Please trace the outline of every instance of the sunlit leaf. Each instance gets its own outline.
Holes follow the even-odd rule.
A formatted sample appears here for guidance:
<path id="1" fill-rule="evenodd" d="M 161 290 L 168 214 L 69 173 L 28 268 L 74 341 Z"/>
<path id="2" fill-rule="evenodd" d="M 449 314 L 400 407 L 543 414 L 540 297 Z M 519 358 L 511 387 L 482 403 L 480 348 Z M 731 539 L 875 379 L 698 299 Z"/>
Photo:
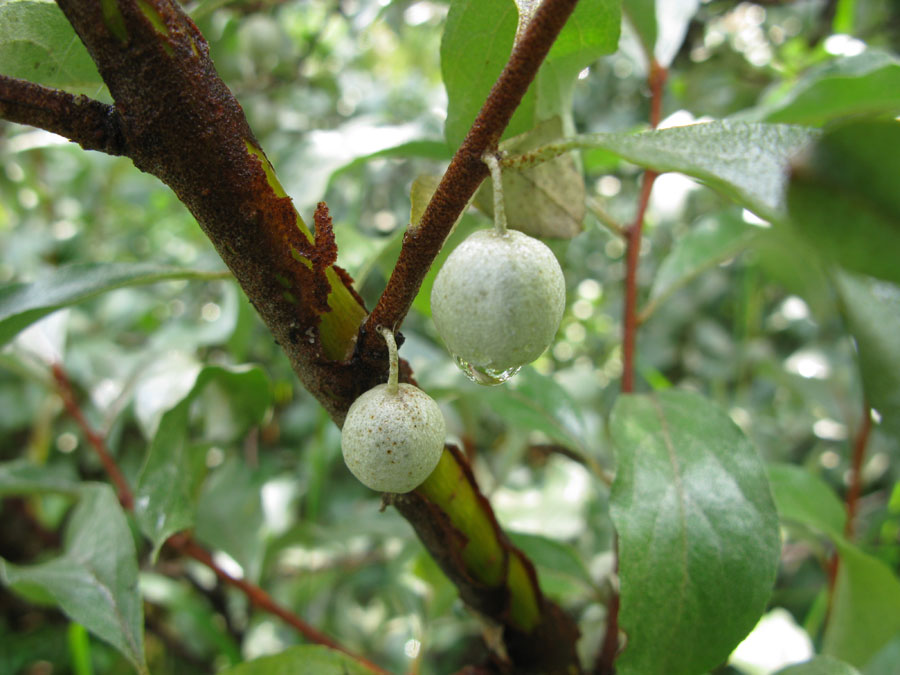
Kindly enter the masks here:
<path id="1" fill-rule="evenodd" d="M 862 54 L 828 63 L 805 76 L 797 85 L 791 88 L 789 94 L 772 107 L 766 115 L 766 120 L 770 122 L 806 124 L 819 126 L 831 120 L 852 115 L 874 115 L 887 113 L 896 116 L 900 111 L 900 60 L 883 52 L 868 50 Z"/>
<path id="2" fill-rule="evenodd" d="M 165 267 L 148 263 L 78 263 L 42 273 L 39 279 L 31 283 L 16 283 L 0 286 L 0 347 L 11 339 L 20 331 L 55 310 L 76 304 L 106 292 L 127 286 L 147 284 L 176 279 L 205 279 L 221 277 L 223 273 Z"/>
<path id="3" fill-rule="evenodd" d="M 680 172 L 701 180 L 767 220 L 781 220 L 786 216 L 785 198 L 789 161 L 818 135 L 816 131 L 796 126 L 722 121 L 630 134 L 595 134 L 591 136 L 593 144 L 611 151 L 632 162 L 659 172 Z"/>
<path id="4" fill-rule="evenodd" d="M 205 456 L 208 445 L 192 442 L 189 432 L 188 424 L 191 405 L 209 386 L 221 383 L 230 396 L 230 406 L 219 411 L 220 415 L 237 415 L 243 427 L 259 422 L 270 404 L 271 396 L 268 379 L 259 368 L 227 368 L 216 366 L 207 366 L 198 373 L 191 389 L 177 404 L 163 415 L 151 444 L 136 488 L 135 515 L 143 533 L 152 541 L 155 554 L 169 536 L 191 526 L 194 521 L 196 500 L 206 471 Z"/>
<path id="5" fill-rule="evenodd" d="M 614 408 L 610 426 L 616 447 L 617 472 L 610 499 L 610 512 L 618 534 L 621 595 L 620 626 L 627 636 L 627 646 L 617 662 L 617 671 L 623 675 L 654 673 L 686 675 L 704 672 L 722 662 L 757 622 L 771 593 L 780 553 L 777 517 L 762 462 L 744 435 L 729 417 L 698 395 L 672 390 L 651 396 L 623 395 Z"/>
<path id="6" fill-rule="evenodd" d="M 441 46 L 441 68 L 448 95 L 448 113 L 445 132 L 448 143 L 455 148 L 461 143 L 510 55 L 518 24 L 518 10 L 513 0 L 454 0 L 451 5 Z M 576 8 L 541 67 L 535 83 L 526 94 L 504 135 L 508 137 L 519 135 L 531 129 L 538 121 L 567 113 L 570 104 L 572 88 L 579 72 L 601 56 L 614 50 L 617 44 L 620 21 L 618 3 L 607 0 L 581 0 Z"/>
<path id="7" fill-rule="evenodd" d="M 31 566 L 12 565 L 0 558 L 0 577 L 5 585 L 24 592 L 36 587 L 49 594 L 68 616 L 120 650 L 142 674 L 147 672 L 143 651 L 143 626 L 142 603 L 138 590 L 138 573 L 136 553 L 131 531 L 113 490 L 107 485 L 85 484 L 66 531 L 64 553 L 61 557 Z"/>

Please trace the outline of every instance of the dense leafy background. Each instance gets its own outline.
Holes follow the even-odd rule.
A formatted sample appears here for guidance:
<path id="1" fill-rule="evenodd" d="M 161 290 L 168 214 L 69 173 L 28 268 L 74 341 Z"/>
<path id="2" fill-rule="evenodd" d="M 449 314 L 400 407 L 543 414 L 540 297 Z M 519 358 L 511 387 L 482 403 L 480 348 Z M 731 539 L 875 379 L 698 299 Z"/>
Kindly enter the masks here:
<path id="1" fill-rule="evenodd" d="M 703 594 L 724 586 L 733 561 L 623 568 L 623 626 L 671 630 L 669 645 L 695 641 L 699 648 L 674 666 L 665 654 L 645 657 L 688 673 L 716 667 L 766 607 L 787 609 L 790 629 L 827 657 L 789 672 L 891 674 L 900 645 L 900 448 L 897 160 L 900 99 L 897 9 L 889 0 L 750 4 L 628 1 L 618 51 L 619 4 L 585 0 L 511 128 L 510 137 L 554 116 L 557 128 L 591 135 L 591 148 L 565 167 L 581 167 L 589 206 L 583 225 L 550 242 L 566 270 L 569 304 L 555 346 L 504 388 L 484 389 L 466 381 L 445 353 L 428 316 L 428 279 L 405 326 L 403 354 L 444 411 L 452 434 L 474 457 L 475 471 L 514 541 L 536 562 L 544 590 L 576 615 L 584 634 L 579 650 L 593 655 L 602 634 L 614 524 L 623 540 L 623 565 L 657 516 L 670 537 L 679 532 L 714 549 L 724 538 L 701 517 L 717 503 L 694 484 L 680 496 L 696 505 L 696 519 L 679 522 L 654 499 L 682 473 L 726 477 L 746 518 L 735 528 L 749 557 L 738 607 Z M 0 455 L 0 672 L 24 672 L 41 660 L 60 672 L 132 672 L 146 660 L 151 672 L 272 672 L 270 663 L 236 665 L 299 643 L 296 633 L 216 582 L 209 571 L 153 547 L 179 528 L 189 526 L 222 566 L 259 584 L 314 625 L 392 670 L 447 674 L 484 657 L 478 626 L 404 521 L 352 478 L 340 460 L 339 433 L 297 379 L 183 206 L 163 186 L 122 159 L 87 153 L 45 132 L 4 123 L 0 132 L 0 337 Z M 385 284 L 410 215 L 410 185 L 433 185 L 506 57 L 517 26 L 513 1 L 204 2 L 187 4 L 285 186 L 304 215 L 324 196 L 332 210 L 341 260 L 370 306 Z M 98 76 L 53 3 L 34 0 L 0 2 L 0 71 L 104 98 Z M 646 309 L 638 343 L 639 397 L 618 400 L 624 246 L 602 223 L 632 218 L 642 165 L 672 171 L 656 181 L 638 274 Z M 93 425 L 102 432 L 139 498 L 134 518 L 125 516 L 105 487 L 103 469 L 54 394 L 47 362 L 63 360 Z M 856 541 L 844 540 L 842 502 L 864 395 L 878 411 L 869 440 Z M 649 133 L 644 50 L 672 68 L 663 104 L 672 125 L 705 117 L 723 122 Z M 645 573 L 664 597 L 667 580 L 694 589 L 687 602 L 663 605 L 629 604 L 631 588 Z M 97 570 L 86 592 L 109 589 L 113 604 L 71 602 L 66 575 Z M 279 663 L 321 663 L 320 672 L 354 672 L 339 656 L 299 649 Z M 773 512 L 757 453 L 764 461 L 784 536 L 773 594 Z M 827 560 L 836 548 L 844 557 L 827 626 Z M 771 673 L 741 651 L 714 672 Z M 450 243 L 490 221 L 474 209 L 462 219 Z M 639 509 L 627 507 L 636 487 L 648 491 Z M 19 329 L 60 307 L 64 308 L 24 334 Z M 671 448 L 660 444 L 659 426 L 670 427 Z M 690 633 L 698 625 L 719 630 L 713 638 Z M 604 479 L 620 469 L 611 494 Z M 670 540 L 652 550 L 665 559 Z"/>

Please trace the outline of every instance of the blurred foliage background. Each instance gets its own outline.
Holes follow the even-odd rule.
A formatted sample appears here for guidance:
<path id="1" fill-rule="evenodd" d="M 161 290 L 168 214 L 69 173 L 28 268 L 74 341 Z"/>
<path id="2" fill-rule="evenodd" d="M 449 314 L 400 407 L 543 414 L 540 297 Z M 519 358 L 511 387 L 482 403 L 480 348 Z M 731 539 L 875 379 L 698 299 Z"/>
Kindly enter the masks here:
<path id="1" fill-rule="evenodd" d="M 55 267 L 77 262 L 150 263 L 195 271 L 201 276 L 118 289 L 56 314 L 0 352 L 0 462 L 26 457 L 67 477 L 104 481 L 103 468 L 63 409 L 46 364 L 61 359 L 83 397 L 85 415 L 102 434 L 133 484 L 163 412 L 184 398 L 204 366 L 255 364 L 239 378 L 214 382 L 191 402 L 189 437 L 209 469 L 199 491 L 196 535 L 223 567 L 260 585 L 315 626 L 396 672 L 448 674 L 485 656 L 478 625 L 402 519 L 352 478 L 341 462 L 339 432 L 311 396 L 301 389 L 280 350 L 232 281 L 188 212 L 167 189 L 123 159 L 87 152 L 44 131 L 3 123 L 0 127 L 0 283 L 36 281 Z M 285 187 L 306 219 L 319 199 L 329 202 L 343 264 L 371 308 L 388 277 L 409 217 L 410 186 L 417 176 L 439 174 L 453 150 L 442 140 L 446 105 L 439 50 L 447 3 L 415 0 L 269 1 L 206 0 L 185 6 L 208 40 L 218 71 L 240 102 Z M 618 390 L 624 245 L 603 223 L 629 221 L 637 203 L 640 169 L 601 150 L 582 154 L 590 205 L 583 232 L 570 241 L 550 241 L 567 274 L 568 308 L 555 346 L 504 388 L 485 389 L 466 381 L 444 350 L 428 317 L 427 283 L 404 327 L 404 350 L 421 386 L 440 402 L 453 437 L 466 451 L 503 524 L 538 566 L 543 588 L 580 620 L 583 654 L 593 653 L 601 634 L 612 537 L 602 476 L 613 468 L 605 421 Z M 638 369 L 644 388 L 678 386 L 708 394 L 746 432 L 767 461 L 799 464 L 843 495 L 848 479 L 849 442 L 860 423 L 862 393 L 855 356 L 832 289 L 816 258 L 787 233 L 766 228 L 717 194 L 678 174 L 665 174 L 653 189 L 639 272 L 645 299 L 678 239 L 729 222 L 749 233 L 733 249 L 721 248 L 689 270 L 687 283 L 659 301 L 638 335 Z M 702 2 L 673 61 L 663 105 L 667 125 L 706 117 L 822 123 L 792 98 L 837 72 L 871 72 L 893 60 L 900 43 L 900 11 L 892 0 L 737 2 Z M 166 555 L 140 570 L 152 672 L 203 673 L 296 644 L 299 636 L 197 565 Z M 125 658 L 63 617 L 0 588 L 0 673 L 80 673 L 73 655 L 86 648 L 96 673 L 131 672 Z M 572 121 L 578 132 L 640 129 L 648 120 L 647 71 L 627 25 L 618 52 L 583 70 L 576 88 Z M 900 446 L 875 424 L 864 467 L 858 543 L 897 571 L 900 565 Z M 801 532 L 788 532 L 773 605 L 815 637 L 824 618 L 827 546 Z M 16 564 L 50 556 L 70 502 L 59 494 L 2 500 L 0 555 Z M 473 209 L 463 218 L 453 240 L 491 221 Z M 79 91 L 108 101 L 98 76 L 88 69 Z M 720 672 L 771 672 L 738 662 Z"/>

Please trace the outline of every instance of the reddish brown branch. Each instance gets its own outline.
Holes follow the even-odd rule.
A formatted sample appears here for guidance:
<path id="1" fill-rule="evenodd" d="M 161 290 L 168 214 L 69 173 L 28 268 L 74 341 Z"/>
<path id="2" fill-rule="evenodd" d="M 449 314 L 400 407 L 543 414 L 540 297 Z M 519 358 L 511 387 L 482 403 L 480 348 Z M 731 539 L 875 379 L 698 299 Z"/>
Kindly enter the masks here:
<path id="1" fill-rule="evenodd" d="M 855 532 L 855 521 L 858 510 L 858 503 L 861 492 L 862 470 L 869 436 L 871 429 L 871 412 L 868 401 L 864 401 L 863 412 L 859 427 L 854 438 L 852 451 L 849 486 L 845 499 L 846 512 L 845 535 L 848 539 L 853 539 Z"/>
<path id="2" fill-rule="evenodd" d="M 634 220 L 626 231 L 626 270 L 623 307 L 623 372 L 621 389 L 624 394 L 634 392 L 636 337 L 639 324 L 637 308 L 637 279 L 643 224 L 653 185 L 658 173 L 652 170 L 645 170 Z M 615 671 L 615 662 L 619 649 L 619 634 L 618 615 L 621 603 L 618 593 L 614 591 L 607 606 L 608 615 L 605 635 L 595 663 L 594 674 L 599 675 L 612 675 Z M 650 124 L 655 129 L 661 120 L 663 95 L 668 71 L 651 58 L 648 82 L 651 94 L 650 109 Z M 615 565 L 618 571 L 618 558 Z"/>
<path id="3" fill-rule="evenodd" d="M 389 675 L 386 671 L 364 658 L 351 652 L 330 637 L 307 623 L 295 614 L 277 604 L 262 588 L 229 575 L 214 562 L 210 553 L 197 544 L 188 534 L 180 533 L 169 538 L 165 543 L 178 551 L 206 565 L 224 582 L 241 590 L 255 606 L 282 619 L 310 641 L 343 652 L 377 673 Z M 69 377 L 61 364 L 54 364 L 51 369 L 67 412 L 76 422 L 84 435 L 98 455 L 110 479 L 116 487 L 123 509 L 133 511 L 134 500 L 130 486 L 106 447 L 104 437 L 91 427 L 76 401 Z"/>
<path id="4" fill-rule="evenodd" d="M 658 174 L 651 170 L 645 170 L 635 218 L 626 231 L 626 270 L 623 321 L 623 368 L 622 391 L 630 394 L 634 389 L 634 365 L 636 334 L 639 323 L 637 309 L 637 271 L 639 260 L 643 223 L 653 184 Z M 655 59 L 651 59 L 648 81 L 651 93 L 650 112 L 651 127 L 656 128 L 661 120 L 662 102 L 668 71 L 657 63 Z"/>
<path id="5" fill-rule="evenodd" d="M 276 603 L 269 594 L 259 587 L 243 580 L 230 575 L 215 563 L 208 551 L 199 546 L 188 534 L 178 534 L 167 540 L 167 544 L 177 551 L 202 563 L 214 572 L 219 579 L 243 592 L 253 604 L 263 610 L 280 618 L 312 642 L 326 646 L 346 654 L 375 672 L 384 675 L 391 675 L 387 671 L 365 658 L 350 651 L 326 635 Z"/>
<path id="6" fill-rule="evenodd" d="M 119 500 L 123 508 L 127 510 L 132 510 L 134 502 L 133 494 L 127 480 L 119 469 L 115 461 L 107 449 L 104 438 L 91 427 L 81 410 L 76 400 L 70 379 L 61 365 L 57 363 L 52 365 L 52 371 L 58 392 L 62 399 L 67 412 L 73 418 L 87 440 L 94 449 L 103 466 L 105 471 L 116 488 Z"/>
<path id="7" fill-rule="evenodd" d="M 668 73 L 667 69 L 661 66 L 655 59 L 651 59 L 648 80 L 651 94 L 650 111 L 650 123 L 653 129 L 658 127 L 661 121 L 662 103 L 665 83 L 667 79 Z"/>
<path id="8" fill-rule="evenodd" d="M 858 510 L 858 504 L 862 486 L 862 469 L 871 428 L 871 409 L 868 401 L 864 400 L 862 417 L 853 441 L 849 479 L 849 484 L 845 499 L 846 520 L 844 530 L 844 536 L 849 540 L 853 540 L 855 533 L 855 523 Z M 828 560 L 826 569 L 828 589 L 828 611 L 826 616 L 830 616 L 830 611 L 840 563 L 840 557 L 835 550 Z"/>
<path id="9" fill-rule="evenodd" d="M 620 601 L 619 594 L 615 591 L 611 596 L 607 608 L 607 626 L 594 671 L 594 675 L 615 675 L 614 663 L 619 650 L 619 643 L 618 616 Z"/>
<path id="10" fill-rule="evenodd" d="M 644 218 L 653 184 L 658 174 L 648 169 L 644 174 L 636 218 L 626 231 L 626 268 L 623 325 L 623 362 L 622 393 L 630 393 L 634 391 L 634 368 L 636 336 L 638 326 L 637 313 L 637 275 Z"/>
<path id="11" fill-rule="evenodd" d="M 112 155 L 126 155 L 125 141 L 122 134 L 118 115 L 112 106 L 85 96 L 76 96 L 60 90 L 45 87 L 23 80 L 0 75 L 0 118 L 44 129 L 74 141 L 87 150 L 97 150 Z"/>
<path id="12" fill-rule="evenodd" d="M 380 325 L 396 328 L 402 323 L 428 271 L 456 220 L 488 173 L 488 169 L 482 160 L 484 153 L 497 143 L 560 31 L 576 5 L 578 0 L 545 0 L 530 21 L 524 35 L 516 44 L 508 61 L 459 149 L 456 153 L 426 209 L 418 227 L 406 233 L 398 261 L 383 293 L 368 319 L 361 337 L 363 354 L 373 349 L 380 353 L 375 328 Z"/>

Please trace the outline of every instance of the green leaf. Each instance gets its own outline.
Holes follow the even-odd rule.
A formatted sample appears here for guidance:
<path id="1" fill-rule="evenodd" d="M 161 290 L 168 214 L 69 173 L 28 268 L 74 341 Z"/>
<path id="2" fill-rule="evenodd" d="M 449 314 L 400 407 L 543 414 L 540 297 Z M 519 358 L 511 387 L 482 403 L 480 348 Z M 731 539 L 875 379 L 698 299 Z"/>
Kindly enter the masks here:
<path id="1" fill-rule="evenodd" d="M 317 675 L 370 675 L 373 671 L 343 653 L 321 645 L 302 645 L 289 648 L 276 655 L 262 657 L 219 671 L 219 675 L 294 675 L 298 673 L 309 673 Z"/>
<path id="2" fill-rule="evenodd" d="M 719 121 L 631 134 L 592 134 L 591 145 L 609 150 L 634 163 L 661 172 L 675 171 L 697 178 L 767 220 L 781 220 L 786 214 L 784 197 L 789 160 L 818 135 L 816 131 L 802 127 L 728 121 Z"/>
<path id="3" fill-rule="evenodd" d="M 864 675 L 896 675 L 896 666 L 900 661 L 900 633 L 888 645 L 883 648 L 869 661 L 864 670 Z"/>
<path id="4" fill-rule="evenodd" d="M 859 675 L 859 671 L 848 664 L 828 656 L 818 656 L 807 662 L 790 666 L 781 670 L 777 671 L 776 675 Z"/>
<path id="5" fill-rule="evenodd" d="M 121 651 L 142 674 L 148 672 L 144 659 L 142 602 L 138 590 L 138 571 L 135 547 L 126 518 L 112 489 L 107 485 L 85 484 L 66 531 L 64 553 L 61 557 L 37 565 L 17 566 L 0 559 L 0 580 L 15 590 L 27 593 L 36 587 L 51 596 L 66 615 Z"/>
<path id="6" fill-rule="evenodd" d="M 392 158 L 420 158 L 438 161 L 449 161 L 453 156 L 450 148 L 445 141 L 424 139 L 410 141 L 355 158 L 332 172 L 328 180 L 328 188 L 338 178 L 375 159 Z"/>
<path id="7" fill-rule="evenodd" d="M 734 256 L 754 241 L 761 229 L 750 225 L 741 218 L 739 213 L 729 211 L 717 216 L 703 219 L 691 229 L 689 233 L 677 240 L 672 250 L 662 262 L 655 276 L 650 295 L 652 301 L 669 295 L 709 268 Z"/>
<path id="8" fill-rule="evenodd" d="M 236 419 L 239 428 L 247 428 L 260 422 L 272 399 L 268 378 L 260 368 L 207 366 L 199 372 L 193 385 L 181 401 L 163 415 L 151 444 L 136 488 L 135 501 L 135 517 L 142 531 L 152 542 L 154 557 L 168 537 L 193 525 L 196 499 L 206 472 L 205 455 L 208 446 L 191 442 L 188 427 L 189 416 L 192 404 L 209 386 L 221 385 L 228 394 L 227 405 L 216 414 Z"/>
<path id="9" fill-rule="evenodd" d="M 860 668 L 864 667 L 874 655 L 900 633 L 900 579 L 880 560 L 865 553 L 849 543 L 839 538 L 834 541 L 841 557 L 834 589 L 830 614 L 823 641 L 823 653 L 834 656 Z"/>
<path id="10" fill-rule="evenodd" d="M 643 47 L 645 54 L 652 55 L 661 66 L 668 68 L 681 47 L 690 22 L 700 4 L 699 0 L 624 0 L 623 11 L 629 19 Z"/>
<path id="11" fill-rule="evenodd" d="M 646 54 L 652 54 L 657 41 L 657 31 L 656 0 L 624 0 L 622 10 L 634 29 Z"/>
<path id="12" fill-rule="evenodd" d="M 900 287 L 870 278 L 853 276 L 845 273 L 837 273 L 834 279 L 841 299 L 842 310 L 857 346 L 863 386 L 868 403 L 879 412 L 885 430 L 900 439 L 900 338 Z"/>
<path id="13" fill-rule="evenodd" d="M 616 447 L 617 472 L 610 499 L 611 517 L 618 533 L 621 595 L 620 626 L 627 635 L 627 645 L 616 664 L 620 675 L 655 673 L 694 675 L 719 665 L 756 623 L 767 603 L 775 578 L 780 552 L 778 523 L 763 465 L 749 441 L 727 415 L 698 395 L 672 390 L 649 396 L 627 395 L 620 397 L 612 413 L 611 430 Z"/>
<path id="14" fill-rule="evenodd" d="M 618 46 L 621 21 L 620 14 L 620 3 L 616 0 L 580 0 L 547 56 L 538 73 L 535 84 L 535 115 L 530 121 L 530 127 L 543 120 L 559 117 L 565 120 L 564 128 L 571 132 L 572 127 L 571 118 L 572 98 L 579 73 L 603 56 L 615 52 Z M 526 118 L 527 106 L 524 112 L 517 112 L 513 119 L 514 124 L 519 117 Z"/>
<path id="15" fill-rule="evenodd" d="M 583 177 L 571 154 L 565 154 L 533 167 L 520 169 L 513 166 L 503 168 L 502 177 L 505 210 L 510 227 L 536 237 L 574 238 L 582 231 L 585 212 L 585 189 Z M 523 153 L 558 139 L 562 136 L 562 120 L 555 115 L 525 134 L 510 139 L 499 145 L 502 150 L 514 155 Z M 476 194 L 476 205 L 493 218 L 493 183 L 488 179 Z"/>
<path id="16" fill-rule="evenodd" d="M 513 0 L 453 0 L 448 15 L 441 46 L 441 69 L 448 96 L 448 112 L 444 134 L 452 148 L 460 145 L 511 54 L 519 19 L 516 5 Z M 618 3 L 611 0 L 581 0 L 558 38 L 506 130 L 503 137 L 512 137 L 528 131 L 539 121 L 558 115 L 568 115 L 573 87 L 579 72 L 601 56 L 616 50 L 620 23 Z"/>
<path id="17" fill-rule="evenodd" d="M 591 586 L 593 582 L 585 565 L 578 554 L 572 546 L 544 536 L 524 533 L 508 532 L 509 536 L 513 544 L 518 548 L 536 565 L 570 577 Z"/>
<path id="18" fill-rule="evenodd" d="M 513 0 L 454 0 L 450 5 L 441 45 L 441 70 L 448 97 L 448 106 L 445 135 L 450 146 L 455 148 L 460 145 L 510 55 L 518 22 L 518 12 Z M 521 134 L 530 128 L 529 118 L 507 128 L 509 135 Z M 534 94 L 524 100 L 520 109 L 530 109 L 533 120 Z"/>
<path id="19" fill-rule="evenodd" d="M 865 122 L 846 125 L 828 132 L 794 162 L 787 198 L 792 224 L 826 258 L 850 270 L 900 283 L 900 267 L 897 263 L 897 255 L 900 250 L 900 192 L 897 188 L 897 178 L 900 174 L 900 122 Z"/>
<path id="20" fill-rule="evenodd" d="M 174 268 L 145 263 L 85 263 L 60 267 L 42 274 L 39 280 L 31 283 L 16 283 L 0 286 L 0 347 L 12 339 L 17 333 L 36 321 L 58 309 L 76 304 L 106 292 L 127 286 L 139 285 L 177 279 L 202 279 L 221 278 L 224 273 Z"/>
<path id="21" fill-rule="evenodd" d="M 512 427 L 543 432 L 552 439 L 571 449 L 586 453 L 584 440 L 586 434 L 580 407 L 552 377 L 543 375 L 531 367 L 524 367 L 507 386 L 486 388 L 481 387 L 474 391 L 474 395 L 483 400 Z"/>
<path id="22" fill-rule="evenodd" d="M 832 489 L 821 479 L 800 466 L 785 464 L 773 464 L 768 466 L 768 474 L 777 509 L 782 520 L 798 523 L 815 529 L 834 538 L 842 536 L 846 520 L 846 513 L 842 503 Z"/>
<path id="23" fill-rule="evenodd" d="M 95 90 L 103 85 L 99 74 L 87 51 L 55 2 L 48 0 L 7 0 L 0 4 L 0 72 L 9 77 L 16 77 L 54 88 L 67 88 L 80 91 Z"/>
<path id="24" fill-rule="evenodd" d="M 80 484 L 74 471 L 68 464 L 58 464 L 41 466 L 24 459 L 18 459 L 0 464 L 0 497 L 12 495 L 25 495 L 50 493 L 67 495 L 75 497 L 79 494 Z"/>
<path id="25" fill-rule="evenodd" d="M 900 111 L 900 60 L 887 54 L 869 50 L 857 56 L 837 60 L 810 73 L 790 89 L 790 93 L 769 109 L 765 119 L 770 122 L 793 123 L 820 126 L 832 120 L 853 115 L 871 115 L 888 114 L 895 117 Z"/>
<path id="26" fill-rule="evenodd" d="M 411 229 L 417 228 L 429 203 L 441 180 L 441 176 L 429 175 L 419 175 L 413 181 L 410 191 L 410 200 L 411 204 L 409 225 Z"/>
<path id="27" fill-rule="evenodd" d="M 248 470 L 244 458 L 232 457 L 210 476 L 197 502 L 195 536 L 209 547 L 228 553 L 243 569 L 243 578 L 252 581 L 258 580 L 262 565 L 264 528 L 264 518 L 261 499 L 262 481 L 258 472 Z"/>

